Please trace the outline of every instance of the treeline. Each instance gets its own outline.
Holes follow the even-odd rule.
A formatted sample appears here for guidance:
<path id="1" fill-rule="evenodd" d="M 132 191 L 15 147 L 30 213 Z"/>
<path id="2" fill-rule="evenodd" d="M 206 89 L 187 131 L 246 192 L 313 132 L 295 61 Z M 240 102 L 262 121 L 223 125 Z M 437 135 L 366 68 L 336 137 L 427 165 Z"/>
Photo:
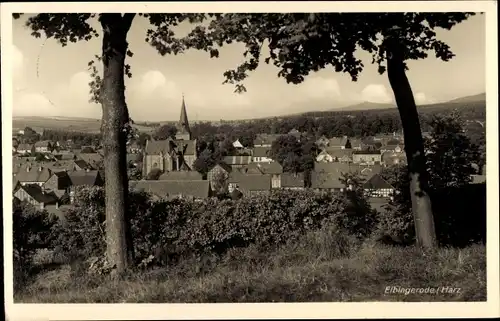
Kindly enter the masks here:
<path id="1" fill-rule="evenodd" d="M 344 111 L 309 113 L 301 115 L 278 118 L 258 119 L 247 122 L 237 122 L 215 125 L 209 122 L 200 122 L 191 126 L 193 137 L 206 142 L 207 137 L 214 138 L 218 141 L 228 140 L 233 141 L 237 139 L 245 146 L 252 147 L 255 137 L 260 133 L 273 134 L 285 134 L 294 129 L 315 137 L 323 135 L 330 137 L 346 136 L 355 137 L 372 136 L 385 133 L 401 132 L 402 128 L 399 114 L 396 109 L 357 111 L 348 112 Z M 441 105 L 434 105 L 420 108 L 420 121 L 423 132 L 431 131 L 433 116 L 449 114 L 451 110 L 448 103 L 446 108 Z M 460 105 L 458 110 L 463 120 L 474 120 L 485 121 L 485 104 L 475 103 L 466 106 Z M 162 139 L 175 136 L 175 125 L 163 125 L 157 130 L 156 139 Z M 471 126 L 467 126 L 467 130 L 473 135 L 478 136 L 484 129 L 475 123 Z"/>
<path id="2" fill-rule="evenodd" d="M 75 145 L 86 146 L 96 146 L 96 147 L 100 145 L 101 136 L 100 134 L 92 133 L 80 132 L 61 130 L 46 129 L 41 136 L 41 140 L 49 140 L 55 142 L 57 141 L 62 142 L 66 142 L 70 139 Z"/>

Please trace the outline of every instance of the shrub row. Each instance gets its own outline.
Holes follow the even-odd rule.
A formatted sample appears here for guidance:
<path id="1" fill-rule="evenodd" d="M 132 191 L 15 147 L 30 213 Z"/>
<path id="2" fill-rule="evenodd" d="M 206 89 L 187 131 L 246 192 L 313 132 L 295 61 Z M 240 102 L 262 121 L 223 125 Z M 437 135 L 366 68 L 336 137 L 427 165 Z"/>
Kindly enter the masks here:
<path id="1" fill-rule="evenodd" d="M 316 193 L 308 191 L 276 191 L 268 195 L 258 195 L 238 200 L 220 200 L 213 198 L 200 201 L 192 201 L 183 199 L 165 200 L 153 200 L 147 193 L 130 191 L 128 213 L 135 258 L 140 262 L 151 256 L 166 255 L 200 255 L 208 253 L 220 254 L 230 248 L 247 246 L 253 244 L 263 248 L 280 244 L 301 236 L 307 231 L 317 229 L 329 224 L 359 238 L 364 238 L 371 234 L 376 224 L 376 214 L 366 203 L 356 200 L 356 196 L 345 194 Z M 105 244 L 104 189 L 96 187 L 80 189 L 76 194 L 76 202 L 74 207 L 66 213 L 65 218 L 54 230 L 58 252 L 63 253 L 71 258 L 80 257 L 100 256 L 104 254 Z"/>

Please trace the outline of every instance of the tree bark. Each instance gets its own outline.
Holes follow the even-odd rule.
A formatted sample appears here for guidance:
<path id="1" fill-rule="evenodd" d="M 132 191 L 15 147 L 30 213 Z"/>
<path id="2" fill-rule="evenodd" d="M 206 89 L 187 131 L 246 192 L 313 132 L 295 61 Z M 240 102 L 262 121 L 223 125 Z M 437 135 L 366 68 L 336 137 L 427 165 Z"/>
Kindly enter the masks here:
<path id="1" fill-rule="evenodd" d="M 129 121 L 129 116 L 125 99 L 124 70 L 126 53 L 128 46 L 126 38 L 133 17 L 122 18 L 121 14 L 101 14 L 100 20 L 103 30 L 102 52 L 103 56 L 103 78 L 100 97 L 103 111 L 102 122 L 102 128 L 104 155 L 105 179 L 106 225 L 107 257 L 110 264 L 114 265 L 118 274 L 125 272 L 131 263 L 132 259 L 129 224 L 127 216 L 127 208 L 128 184 L 126 158 L 126 142 L 127 138 L 126 125 Z"/>
<path id="2" fill-rule="evenodd" d="M 435 227 L 430 198 L 429 196 L 428 177 L 422 134 L 416 105 L 409 81 L 405 73 L 406 68 L 404 62 L 404 48 L 396 38 L 389 38 L 387 41 L 388 48 L 387 67 L 388 76 L 390 84 L 394 93 L 401 120 L 404 133 L 405 150 L 407 157 L 410 182 L 410 188 L 412 208 L 415 224 L 415 228 L 417 245 L 426 248 L 432 248 L 437 246 Z"/>

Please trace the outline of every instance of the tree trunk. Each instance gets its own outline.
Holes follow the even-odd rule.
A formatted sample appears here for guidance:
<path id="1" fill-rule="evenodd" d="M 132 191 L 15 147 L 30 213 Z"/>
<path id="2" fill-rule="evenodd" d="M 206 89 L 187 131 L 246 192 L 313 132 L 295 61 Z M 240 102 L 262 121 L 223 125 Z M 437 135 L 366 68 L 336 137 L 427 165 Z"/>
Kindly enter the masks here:
<path id="1" fill-rule="evenodd" d="M 107 257 L 110 263 L 115 266 L 117 274 L 121 274 L 126 271 L 131 261 L 129 223 L 127 219 L 127 208 L 128 184 L 126 158 L 126 145 L 127 135 L 126 128 L 129 118 L 124 92 L 125 88 L 124 81 L 124 70 L 126 53 L 128 46 L 126 38 L 130 24 L 122 18 L 121 14 L 102 14 L 100 20 L 103 30 L 103 38 L 102 49 L 104 70 L 100 97 L 103 111 L 102 122 L 102 128 L 104 155 L 105 179 L 106 225 Z"/>
<path id="2" fill-rule="evenodd" d="M 428 182 L 428 175 L 426 164 L 422 134 L 416 105 L 411 88 L 410 84 L 405 72 L 406 68 L 404 62 L 404 49 L 397 39 L 389 39 L 388 46 L 387 70 L 390 84 L 394 93 L 400 116 L 404 133 L 405 150 L 407 157 L 410 182 L 410 188 L 413 216 L 414 216 L 417 245 L 427 248 L 431 248 L 437 245 L 434 221 L 429 193 Z"/>

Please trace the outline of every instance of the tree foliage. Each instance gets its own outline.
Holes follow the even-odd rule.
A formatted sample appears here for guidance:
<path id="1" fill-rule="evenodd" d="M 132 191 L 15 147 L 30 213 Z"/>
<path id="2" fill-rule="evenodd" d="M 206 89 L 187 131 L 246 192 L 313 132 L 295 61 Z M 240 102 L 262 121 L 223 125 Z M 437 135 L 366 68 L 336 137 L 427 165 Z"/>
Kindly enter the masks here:
<path id="1" fill-rule="evenodd" d="M 432 128 L 431 135 L 426 141 L 427 160 L 431 178 L 431 186 L 435 189 L 441 189 L 449 187 L 458 187 L 466 185 L 471 182 L 471 176 L 477 172 L 474 168 L 472 164 L 476 163 L 479 158 L 479 150 L 470 140 L 465 133 L 464 123 L 456 110 L 448 115 L 435 116 L 431 124 Z"/>
<path id="2" fill-rule="evenodd" d="M 286 172 L 298 173 L 313 169 L 315 157 L 317 153 L 317 150 L 313 139 L 309 139 L 305 137 L 299 141 L 295 135 L 282 135 L 275 140 L 272 144 L 269 156 L 278 162 L 283 166 L 283 170 Z"/>
<path id="3" fill-rule="evenodd" d="M 475 13 L 419 13 L 411 12 L 406 13 L 239 13 L 217 14 L 212 16 L 208 27 L 198 26 L 187 37 L 173 41 L 170 47 L 182 50 L 192 48 L 208 51 L 211 57 L 219 57 L 219 48 L 234 42 L 239 42 L 245 45 L 244 57 L 245 61 L 235 68 L 224 73 L 226 83 L 236 84 L 236 91 L 244 91 L 243 80 L 263 61 L 267 64 L 271 63 L 278 68 L 278 76 L 284 78 L 287 82 L 296 84 L 302 82 L 309 73 L 331 66 L 335 71 L 348 73 L 353 80 L 357 80 L 364 67 L 364 63 L 355 56 L 355 51 L 359 48 L 372 54 L 372 62 L 378 65 L 380 74 L 385 72 L 386 45 L 381 39 L 388 35 L 393 26 L 399 26 L 399 38 L 406 50 L 404 60 L 414 60 L 426 58 L 431 51 L 437 58 L 447 61 L 453 57 L 450 47 L 436 37 L 436 28 L 450 29 L 457 24 L 465 20 Z"/>

